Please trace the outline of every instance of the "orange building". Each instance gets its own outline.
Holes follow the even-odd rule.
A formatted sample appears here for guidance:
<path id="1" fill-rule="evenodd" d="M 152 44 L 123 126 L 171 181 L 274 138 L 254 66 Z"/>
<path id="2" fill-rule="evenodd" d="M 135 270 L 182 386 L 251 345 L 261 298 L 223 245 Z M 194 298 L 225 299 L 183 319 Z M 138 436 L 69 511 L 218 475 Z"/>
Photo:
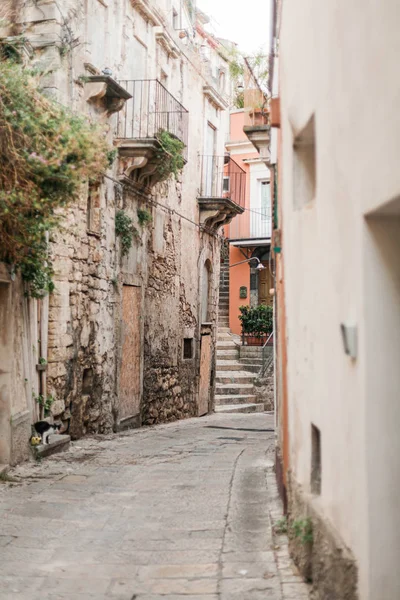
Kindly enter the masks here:
<path id="1" fill-rule="evenodd" d="M 229 242 L 229 322 L 232 333 L 241 334 L 241 325 L 239 319 L 239 307 L 243 305 L 256 306 L 260 304 L 273 305 L 269 290 L 274 287 L 270 267 L 271 230 L 272 225 L 271 202 L 271 181 L 270 172 L 258 153 L 243 131 L 247 115 L 244 109 L 231 111 L 230 122 L 230 138 L 226 145 L 227 150 L 234 161 L 243 168 L 246 173 L 245 209 L 243 214 L 236 217 L 224 230 L 225 237 Z M 235 266 L 231 266 L 254 257 L 260 260 L 266 268 L 262 270 L 257 269 L 257 261 L 251 262 L 244 262 Z"/>

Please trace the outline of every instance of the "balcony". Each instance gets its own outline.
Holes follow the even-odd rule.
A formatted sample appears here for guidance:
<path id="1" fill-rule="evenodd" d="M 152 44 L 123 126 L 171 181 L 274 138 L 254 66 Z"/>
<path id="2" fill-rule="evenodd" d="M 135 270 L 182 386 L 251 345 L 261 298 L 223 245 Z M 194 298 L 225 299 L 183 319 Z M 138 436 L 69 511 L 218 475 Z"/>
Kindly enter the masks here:
<path id="1" fill-rule="evenodd" d="M 148 192 L 157 183 L 163 179 L 160 173 L 158 156 L 160 149 L 158 137 L 161 131 L 166 131 L 185 144 L 184 159 L 187 160 L 188 126 L 188 120 L 189 114 L 179 101 L 172 96 L 161 82 L 157 80 L 124 80 L 119 83 L 131 96 L 118 116 L 116 138 L 120 160 L 120 177 L 127 179 L 139 189 Z"/>
<path id="2" fill-rule="evenodd" d="M 263 92 L 258 89 L 249 89 L 244 92 L 245 115 L 244 132 L 258 152 L 262 160 L 269 166 L 270 152 L 270 134 L 269 115 L 267 99 Z"/>
<path id="3" fill-rule="evenodd" d="M 230 223 L 228 237 L 230 242 L 233 246 L 252 248 L 250 247 L 269 246 L 271 239 L 272 228 L 271 211 L 270 207 L 258 207 L 253 209 L 251 208 L 243 214 L 239 216 Z"/>
<path id="4" fill-rule="evenodd" d="M 246 189 L 246 172 L 228 155 L 222 156 L 204 155 L 200 157 L 201 165 L 201 186 L 198 201 L 200 209 L 200 220 L 201 224 L 216 231 L 218 228 L 231 222 L 234 217 L 243 213 L 244 209 Z"/>

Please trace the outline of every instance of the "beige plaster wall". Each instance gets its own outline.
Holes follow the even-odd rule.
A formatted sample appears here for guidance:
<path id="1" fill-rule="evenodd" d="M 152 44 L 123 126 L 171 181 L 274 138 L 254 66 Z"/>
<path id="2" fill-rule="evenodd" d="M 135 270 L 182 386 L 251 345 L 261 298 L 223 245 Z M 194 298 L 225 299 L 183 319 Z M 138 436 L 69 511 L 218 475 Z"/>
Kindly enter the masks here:
<path id="1" fill-rule="evenodd" d="M 400 490 L 397 433 L 400 423 L 396 395 L 400 382 L 393 361 L 398 359 L 398 343 L 391 333 L 398 328 L 398 267 L 397 224 L 389 225 L 385 235 L 379 225 L 366 226 L 366 215 L 397 197 L 400 190 L 400 172 L 397 165 L 400 154 L 400 119 L 397 106 L 399 39 L 398 32 L 399 7 L 395 0 L 363 2 L 318 2 L 314 0 L 283 3 L 281 39 L 282 167 L 283 244 L 286 288 L 290 443 L 290 463 L 295 481 L 310 493 L 311 447 L 311 422 L 320 429 L 322 445 L 322 494 L 312 500 L 354 554 L 359 565 L 359 592 L 361 600 L 390 599 L 399 596 L 400 577 L 395 564 L 398 559 L 398 514 L 394 501 Z M 315 120 L 316 167 L 316 193 L 308 203 L 302 202 L 302 183 L 295 177 L 295 158 L 294 143 L 313 115 Z M 358 356 L 355 361 L 345 355 L 339 327 L 343 321 L 358 327 Z M 392 250 L 390 261 L 387 254 L 389 246 Z"/>

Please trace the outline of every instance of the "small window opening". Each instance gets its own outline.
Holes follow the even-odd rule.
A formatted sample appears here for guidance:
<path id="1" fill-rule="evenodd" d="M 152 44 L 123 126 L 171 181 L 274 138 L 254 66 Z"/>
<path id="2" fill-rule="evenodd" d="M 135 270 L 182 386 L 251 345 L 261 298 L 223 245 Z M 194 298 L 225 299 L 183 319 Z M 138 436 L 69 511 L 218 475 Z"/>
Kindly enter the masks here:
<path id="1" fill-rule="evenodd" d="M 316 426 L 312 424 L 311 427 L 311 439 L 312 444 L 311 451 L 311 490 L 313 494 L 321 494 L 321 478 L 322 474 L 321 469 L 321 437 L 320 430 Z"/>
<path id="2" fill-rule="evenodd" d="M 315 129 L 315 120 L 313 115 L 306 126 L 296 138 L 293 149 L 294 151 L 294 184 L 293 197 L 295 209 L 300 209 L 312 202 L 315 197 L 316 191 L 316 152 Z"/>
<path id="3" fill-rule="evenodd" d="M 85 395 L 89 395 L 92 393 L 93 383 L 93 369 L 91 368 L 86 368 L 88 369 L 84 369 L 83 373 L 82 384 L 82 394 Z"/>
<path id="4" fill-rule="evenodd" d="M 224 176 L 223 179 L 223 191 L 225 192 L 229 192 L 230 190 L 230 177 L 228 176 Z"/>
<path id="5" fill-rule="evenodd" d="M 179 17 L 178 13 L 174 7 L 172 12 L 173 22 L 173 26 L 175 30 L 179 29 L 180 28 Z"/>
<path id="6" fill-rule="evenodd" d="M 183 358 L 186 359 L 192 359 L 194 354 L 193 349 L 193 338 L 185 338 L 184 340 L 183 353 Z"/>
<path id="7" fill-rule="evenodd" d="M 225 72 L 223 71 L 219 71 L 219 86 L 222 91 L 226 90 L 225 89 Z"/>

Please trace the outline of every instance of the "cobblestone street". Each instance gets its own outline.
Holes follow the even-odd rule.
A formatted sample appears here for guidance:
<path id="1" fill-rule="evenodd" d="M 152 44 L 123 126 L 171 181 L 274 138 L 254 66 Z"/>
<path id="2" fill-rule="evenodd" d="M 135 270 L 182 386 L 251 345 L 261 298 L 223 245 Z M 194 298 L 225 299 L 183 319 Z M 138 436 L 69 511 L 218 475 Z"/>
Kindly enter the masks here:
<path id="1" fill-rule="evenodd" d="M 282 517 L 272 468 L 274 447 L 273 416 L 264 414 L 217 415 L 113 435 L 87 438 L 74 443 L 69 451 L 37 463 L 24 464 L 10 472 L 7 478 L 13 481 L 0 482 L 0 599 L 61 600 L 113 599 L 118 600 L 178 600 L 302 600 L 308 598 L 307 587 L 297 575 L 288 555 L 286 535 L 274 535 L 272 523 Z"/>

